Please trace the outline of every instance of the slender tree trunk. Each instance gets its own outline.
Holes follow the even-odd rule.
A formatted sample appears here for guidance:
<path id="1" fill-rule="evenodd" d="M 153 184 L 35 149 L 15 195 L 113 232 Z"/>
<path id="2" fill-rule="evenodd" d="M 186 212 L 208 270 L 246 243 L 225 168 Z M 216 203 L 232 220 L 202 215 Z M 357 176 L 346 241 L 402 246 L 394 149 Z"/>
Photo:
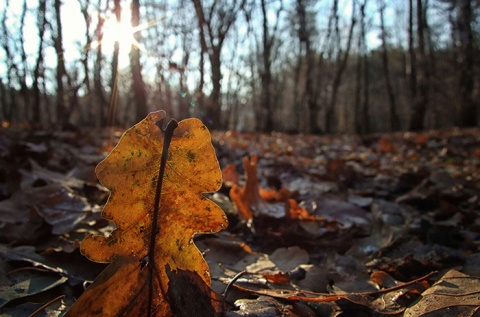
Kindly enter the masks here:
<path id="1" fill-rule="evenodd" d="M 343 56 L 340 56 L 340 60 L 334 78 L 332 86 L 332 91 L 330 103 L 327 110 L 327 116 L 326 129 L 328 132 L 332 132 L 333 123 L 335 119 L 334 116 L 335 113 L 334 110 L 337 104 L 338 90 L 339 90 L 343 75 L 346 68 L 350 52 L 353 33 L 354 27 L 356 23 L 355 16 L 355 6 L 356 2 L 353 2 L 354 6 L 352 12 L 352 16 L 348 36 L 347 45 L 344 53 L 343 51 Z"/>
<path id="2" fill-rule="evenodd" d="M 40 120 L 41 99 L 40 88 L 40 81 L 43 76 L 43 50 L 44 34 L 46 27 L 47 22 L 46 17 L 46 0 L 40 0 L 37 15 L 38 38 L 39 39 L 37 56 L 35 66 L 33 72 L 33 79 L 32 90 L 33 98 L 32 107 L 33 115 L 32 120 L 38 123 Z"/>
<path id="3" fill-rule="evenodd" d="M 83 112 L 81 114 L 82 124 L 92 125 L 92 118 L 89 112 L 92 106 L 92 92 L 90 72 L 89 64 L 90 56 L 90 47 L 88 47 L 93 42 L 90 35 L 91 19 L 89 11 L 90 0 L 86 0 L 84 4 L 81 0 L 80 0 L 79 1 L 83 18 L 85 22 L 85 41 L 86 43 L 81 61 L 84 73 L 84 77 L 83 82 L 85 86 L 86 90 L 86 94 L 85 107 L 87 109 L 87 113 Z"/>
<path id="4" fill-rule="evenodd" d="M 368 119 L 367 109 L 365 109 L 366 104 L 364 102 L 365 94 L 361 94 L 369 89 L 365 86 L 368 79 L 368 69 L 366 68 L 367 60 L 366 38 L 365 23 L 365 9 L 367 5 L 367 0 L 365 0 L 360 6 L 360 34 L 358 38 L 358 56 L 356 74 L 355 102 L 354 106 L 355 112 L 354 121 L 354 125 L 356 133 L 366 133 L 367 129 Z"/>
<path id="5" fill-rule="evenodd" d="M 220 101 L 221 95 L 222 78 L 221 67 L 221 47 L 213 46 L 209 55 L 212 75 L 212 83 L 213 87 L 212 92 L 209 99 L 209 107 L 206 108 L 207 123 L 211 123 L 216 125 L 217 127 L 221 127 L 221 99 Z"/>
<path id="6" fill-rule="evenodd" d="M 412 115 L 410 119 L 410 124 L 409 129 L 414 131 L 423 129 L 428 100 L 429 75 L 428 62 L 426 54 L 425 42 L 425 34 L 426 24 L 424 11 L 426 11 L 426 8 L 424 8 L 422 0 L 417 0 L 417 29 L 418 51 L 417 59 L 418 61 L 417 85 L 418 89 L 414 102 Z"/>
<path id="7" fill-rule="evenodd" d="M 414 24 L 414 13 L 413 0 L 409 0 L 409 6 L 408 11 L 409 9 L 408 28 L 408 54 L 407 73 L 409 77 L 409 83 L 410 101 L 413 106 L 417 98 L 417 77 L 415 49 Z"/>
<path id="8" fill-rule="evenodd" d="M 204 90 L 205 76 L 205 56 L 206 52 L 205 52 L 202 47 L 201 55 L 200 53 L 199 68 L 199 82 L 195 92 L 196 106 L 198 110 L 198 107 L 203 108 L 205 103 L 205 99 L 203 91 Z"/>
<path id="9" fill-rule="evenodd" d="M 194 6 L 200 33 L 200 42 L 202 50 L 202 54 L 207 52 L 210 63 L 212 82 L 212 92 L 210 96 L 209 101 L 205 106 L 206 123 L 215 128 L 222 128 L 221 117 L 221 87 L 222 83 L 221 60 L 221 53 L 226 36 L 234 22 L 238 12 L 244 7 L 246 0 L 235 1 L 230 7 L 227 4 L 215 2 L 205 11 L 201 0 L 191 0 Z"/>
<path id="10" fill-rule="evenodd" d="M 201 50 L 199 64 L 199 68 L 200 76 L 198 85 L 196 89 L 196 106 L 204 109 L 206 108 L 204 95 L 205 73 L 205 57 L 208 53 L 208 47 L 206 41 L 206 36 L 204 27 L 204 23 L 203 10 L 200 4 L 194 1 L 195 8 L 197 16 L 198 23 L 200 36 L 199 37 L 200 46 Z"/>
<path id="11" fill-rule="evenodd" d="M 107 100 L 104 93 L 102 81 L 102 77 L 103 57 L 102 46 L 101 44 L 103 40 L 103 30 L 104 20 L 99 10 L 97 14 L 98 23 L 95 30 L 95 34 L 97 45 L 95 61 L 93 73 L 93 88 L 97 106 L 99 110 L 99 113 L 97 113 L 95 108 L 90 108 L 90 116 L 97 119 L 96 126 L 104 125 L 105 120 L 103 119 L 107 117 L 106 113 L 108 109 L 108 105 Z M 98 6 L 100 6 L 101 0 L 98 1 Z"/>
<path id="12" fill-rule="evenodd" d="M 190 51 L 191 43 L 188 39 L 187 30 L 182 30 L 182 47 L 183 53 L 182 64 L 178 69 L 180 76 L 179 80 L 179 84 L 180 90 L 183 96 L 187 96 L 188 87 L 187 86 L 185 73 L 188 67 L 190 56 Z M 179 118 L 187 118 L 189 115 L 189 105 L 188 101 L 185 97 L 180 99 L 178 112 Z"/>
<path id="13" fill-rule="evenodd" d="M 142 68 L 140 60 L 140 51 L 137 47 L 132 46 L 130 54 L 131 62 L 131 66 L 133 86 L 134 93 L 135 115 L 135 122 L 138 122 L 145 118 L 148 113 L 148 109 L 147 96 L 142 74 Z M 140 7 L 139 0 L 132 0 L 132 17 L 131 21 L 132 27 L 137 27 L 140 23 Z M 139 32 L 134 34 L 135 41 L 140 42 L 140 36 Z"/>
<path id="14" fill-rule="evenodd" d="M 111 65 L 111 71 L 110 88 L 111 92 L 109 105 L 107 117 L 103 117 L 103 121 L 106 126 L 114 124 L 116 117 L 116 112 L 118 108 L 118 100 L 119 96 L 118 89 L 118 65 L 119 61 L 120 45 L 119 41 L 115 41 L 114 44 L 112 60 Z M 122 9 L 121 5 L 120 0 L 114 0 L 114 11 L 116 22 L 120 24 L 121 22 Z"/>
<path id="15" fill-rule="evenodd" d="M 306 111 L 308 112 L 306 118 L 307 122 L 306 123 L 299 125 L 305 127 L 303 132 L 310 132 L 317 131 L 317 105 L 313 90 L 313 81 L 315 57 L 312 49 L 311 48 L 311 36 L 309 28 L 310 24 L 308 16 L 306 4 L 304 0 L 297 0 L 296 7 L 297 16 L 299 20 L 299 25 L 298 36 L 300 44 L 300 52 L 299 59 L 305 62 L 305 85 L 300 104 L 302 105 L 306 104 Z"/>
<path id="16" fill-rule="evenodd" d="M 19 71 L 20 79 L 19 77 L 21 88 L 21 94 L 23 98 L 23 105 L 24 109 L 23 113 L 30 115 L 31 110 L 30 107 L 30 92 L 28 88 L 27 81 L 27 73 L 29 66 L 27 59 L 27 55 L 25 49 L 25 38 L 24 29 L 23 27 L 19 29 L 20 35 L 19 37 L 20 41 L 19 45 L 21 60 L 22 61 L 21 74 Z M 22 7 L 22 12 L 20 20 L 20 25 L 25 25 L 25 21 L 27 10 L 27 2 L 28 1 L 24 0 Z M 35 122 L 37 123 L 41 122 L 39 116 Z"/>
<path id="17" fill-rule="evenodd" d="M 363 95 L 363 105 L 362 109 L 363 109 L 362 113 L 363 117 L 364 127 L 363 133 L 370 133 L 370 115 L 369 117 L 370 109 L 370 93 L 369 95 L 370 89 L 369 63 L 368 52 L 366 52 L 362 58 L 362 62 L 364 66 L 363 80 L 364 84 Z"/>
<path id="18" fill-rule="evenodd" d="M 386 31 L 384 19 L 384 13 L 385 5 L 382 0 L 380 7 L 380 11 L 379 9 L 380 17 L 381 34 L 382 46 L 382 60 L 384 75 L 386 83 L 387 92 L 389 103 L 389 114 L 390 126 L 393 131 L 399 130 L 400 126 L 399 119 L 398 115 L 396 111 L 396 101 L 395 94 L 392 81 L 390 74 L 388 52 L 386 38 Z"/>
<path id="19" fill-rule="evenodd" d="M 262 20 L 263 39 L 262 70 L 260 71 L 260 75 L 262 86 L 262 104 L 264 116 L 264 123 L 263 128 L 265 132 L 271 132 L 273 129 L 273 116 L 271 102 L 271 84 L 272 79 L 271 68 L 271 52 L 273 41 L 270 36 L 269 31 L 267 11 L 266 4 L 266 0 L 261 0 Z"/>
<path id="20" fill-rule="evenodd" d="M 477 125 L 477 105 L 474 100 L 473 96 L 474 86 L 474 62 L 475 56 L 473 42 L 473 35 L 472 26 L 473 22 L 472 11 L 472 1 L 468 0 L 459 0 L 457 6 L 457 27 L 459 43 L 457 57 L 457 62 L 459 69 L 459 102 L 457 106 L 457 125 L 465 127 Z"/>
<path id="21" fill-rule="evenodd" d="M 295 129 L 291 132 L 296 133 L 300 132 L 300 127 L 303 126 L 301 120 L 302 119 L 301 112 L 302 109 L 300 93 L 301 74 L 302 68 L 302 61 L 301 54 L 299 54 L 296 62 L 294 76 L 293 90 L 293 94 L 294 108 L 293 117 L 295 124 Z"/>
<path id="22" fill-rule="evenodd" d="M 6 74 L 5 101 L 2 107 L 2 111 L 3 117 L 7 120 L 12 121 L 14 118 L 14 112 L 13 110 L 16 103 L 16 97 L 15 92 L 12 88 L 10 83 L 12 82 L 13 78 L 13 74 L 15 69 L 15 65 L 13 61 L 12 54 L 9 44 L 8 40 L 10 36 L 7 26 L 7 14 L 9 2 L 7 2 L 4 8 L 1 24 L 1 29 L 3 38 L 2 40 L 3 48 L 5 52 L 6 61 L 6 65 L 7 69 Z"/>
<path id="23" fill-rule="evenodd" d="M 67 101 L 65 88 L 64 81 L 67 76 L 64 58 L 63 41 L 63 34 L 61 20 L 61 0 L 54 0 L 55 17 L 56 27 L 56 34 L 54 38 L 54 45 L 57 56 L 57 67 L 56 72 L 57 90 L 56 113 L 56 121 L 60 127 L 66 123 L 67 119 Z"/>

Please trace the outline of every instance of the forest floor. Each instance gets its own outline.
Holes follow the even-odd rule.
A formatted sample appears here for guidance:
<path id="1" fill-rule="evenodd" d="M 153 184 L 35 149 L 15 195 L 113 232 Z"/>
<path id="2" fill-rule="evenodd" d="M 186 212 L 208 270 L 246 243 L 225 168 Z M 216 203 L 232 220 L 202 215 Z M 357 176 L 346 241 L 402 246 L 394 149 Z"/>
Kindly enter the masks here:
<path id="1" fill-rule="evenodd" d="M 270 135 L 212 131 L 212 139 L 223 174 L 223 186 L 217 193 L 207 195 L 227 213 L 230 227 L 218 233 L 195 236 L 195 241 L 210 267 L 213 291 L 226 294 L 227 316 L 480 316 L 480 128 L 413 133 L 331 136 L 291 135 L 276 133 Z M 110 192 L 97 181 L 94 169 L 118 141 L 121 133 L 117 131 L 14 131 L 7 129 L 0 132 L 0 316 L 61 316 L 105 266 L 88 260 L 78 252 L 80 243 L 88 233 L 109 234 L 113 225 L 101 217 L 101 212 Z"/>

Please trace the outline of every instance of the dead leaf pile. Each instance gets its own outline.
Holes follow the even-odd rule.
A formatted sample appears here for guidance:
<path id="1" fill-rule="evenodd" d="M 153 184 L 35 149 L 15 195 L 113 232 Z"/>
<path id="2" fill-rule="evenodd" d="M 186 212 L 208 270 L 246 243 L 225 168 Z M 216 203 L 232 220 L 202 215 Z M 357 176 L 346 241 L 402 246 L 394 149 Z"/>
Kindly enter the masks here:
<path id="1" fill-rule="evenodd" d="M 152 199 L 161 159 L 163 135 L 151 118 L 131 129 L 108 158 L 97 169 L 101 183 L 97 181 L 94 169 L 118 141 L 120 133 L 109 131 L 73 131 L 63 132 L 2 130 L 0 134 L 0 314 L 7 316 L 41 315 L 62 316 L 73 304 L 72 315 L 85 308 L 134 312 L 139 307 L 154 307 L 152 315 L 162 311 L 180 316 L 208 316 L 224 309 L 223 316 L 446 316 L 476 316 L 480 310 L 479 290 L 480 264 L 480 128 L 359 136 L 327 136 L 272 134 L 246 134 L 235 132 L 211 132 L 215 151 L 207 146 L 211 140 L 197 120 L 189 121 L 174 134 L 167 161 L 158 222 L 159 238 L 154 239 L 156 252 L 152 258 L 149 250 L 153 229 Z M 219 231 L 226 222 L 217 208 L 200 193 L 216 191 L 221 185 L 215 154 L 220 164 L 223 184 L 219 192 L 206 195 L 226 213 L 230 224 L 227 229 L 217 233 L 192 237 L 193 233 Z M 101 305 L 110 295 L 116 299 L 114 306 Z M 105 271 L 106 265 L 88 260 L 80 251 L 92 259 L 111 263 Z M 80 242 L 90 234 L 94 237 L 81 246 Z M 218 216 L 206 217 L 208 208 Z M 132 291 L 118 295 L 126 287 Z"/>

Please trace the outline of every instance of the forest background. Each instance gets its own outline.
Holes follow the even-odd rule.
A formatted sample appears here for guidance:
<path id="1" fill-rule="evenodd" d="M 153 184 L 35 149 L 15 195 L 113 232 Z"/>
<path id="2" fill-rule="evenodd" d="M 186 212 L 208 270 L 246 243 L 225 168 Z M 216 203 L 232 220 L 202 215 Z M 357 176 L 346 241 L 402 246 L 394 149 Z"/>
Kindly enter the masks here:
<path id="1" fill-rule="evenodd" d="M 7 0 L 0 3 L 0 116 L 3 126 L 65 128 L 69 126 L 128 126 L 143 119 L 148 112 L 162 108 L 177 119 L 194 116 L 201 118 L 212 128 L 224 130 L 306 133 L 365 133 L 475 126 L 479 123 L 480 92 L 479 23 L 480 1 L 476 0 L 290 0 L 230 0 L 220 1 L 182 0 L 37 0 Z"/>

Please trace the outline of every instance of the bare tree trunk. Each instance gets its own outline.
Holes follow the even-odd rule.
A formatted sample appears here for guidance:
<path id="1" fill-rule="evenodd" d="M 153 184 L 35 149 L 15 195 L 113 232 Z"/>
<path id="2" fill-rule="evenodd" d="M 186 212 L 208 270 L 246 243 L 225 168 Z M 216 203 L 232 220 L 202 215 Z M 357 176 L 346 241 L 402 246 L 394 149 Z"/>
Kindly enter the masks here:
<path id="1" fill-rule="evenodd" d="M 385 26 L 384 17 L 385 3 L 381 0 L 379 11 L 380 15 L 381 36 L 382 44 L 382 59 L 384 75 L 386 84 L 387 92 L 389 103 L 389 112 L 390 126 L 393 131 L 399 130 L 400 126 L 399 119 L 398 115 L 396 111 L 396 100 L 391 77 L 390 74 L 388 54 L 386 35 L 386 30 Z"/>
<path id="2" fill-rule="evenodd" d="M 210 121 L 216 124 L 217 127 L 221 128 L 221 88 L 222 84 L 221 61 L 221 47 L 213 45 L 211 48 L 209 56 L 210 60 L 212 81 L 213 87 L 209 102 L 210 107 L 208 107 L 206 112 L 207 118 L 207 123 Z"/>
<path id="3" fill-rule="evenodd" d="M 459 43 L 457 51 L 457 62 L 459 69 L 459 102 L 457 106 L 457 125 L 465 127 L 477 125 L 477 105 L 474 100 L 473 96 L 474 86 L 474 60 L 475 56 L 473 42 L 473 35 L 472 26 L 473 22 L 472 11 L 472 0 L 459 0 L 457 3 L 457 28 Z"/>
<path id="4" fill-rule="evenodd" d="M 355 103 L 354 107 L 355 111 L 354 122 L 356 133 L 368 133 L 368 82 L 368 52 L 366 47 L 365 10 L 368 0 L 365 0 L 360 6 L 360 34 L 358 40 L 358 57 L 356 73 Z"/>
<path id="5" fill-rule="evenodd" d="M 356 23 L 355 16 L 356 12 L 356 2 L 353 2 L 354 5 L 352 10 L 352 14 L 350 26 L 348 36 L 347 45 L 343 53 L 343 57 L 340 49 L 339 56 L 339 61 L 332 85 L 332 91 L 330 103 L 327 109 L 326 120 L 326 128 L 327 132 L 332 132 L 332 124 L 335 120 L 334 115 L 335 114 L 334 110 L 336 106 L 337 102 L 338 92 L 341 82 L 343 74 L 346 68 L 350 52 L 353 33 L 354 27 Z M 334 1 L 337 3 L 337 9 L 338 7 L 337 0 Z"/>
<path id="6" fill-rule="evenodd" d="M 99 113 L 95 113 L 95 108 L 90 108 L 90 116 L 97 119 L 96 125 L 99 126 L 105 124 L 102 118 L 106 118 L 106 112 L 108 109 L 108 105 L 103 89 L 101 73 L 102 73 L 103 61 L 102 43 L 103 37 L 103 30 L 104 20 L 102 16 L 100 11 L 98 11 L 97 16 L 98 22 L 95 30 L 95 34 L 97 45 L 96 55 L 93 73 L 93 77 L 94 93 Z M 101 0 L 98 0 L 98 6 L 100 6 Z"/>
<path id="7" fill-rule="evenodd" d="M 364 66 L 364 71 L 363 80 L 364 84 L 363 95 L 363 104 L 362 109 L 363 109 L 362 113 L 364 125 L 364 133 L 370 133 L 370 118 L 369 114 L 370 110 L 370 85 L 369 66 L 369 62 L 368 53 L 366 52 L 362 59 L 362 62 Z"/>
<path id="8" fill-rule="evenodd" d="M 135 122 L 140 121 L 145 118 L 149 111 L 148 110 L 147 93 L 146 95 L 145 85 L 142 74 L 142 68 L 140 60 L 140 51 L 137 47 L 132 46 L 130 54 L 131 62 L 131 66 L 134 95 L 135 113 Z M 132 0 L 132 16 L 131 23 L 134 28 L 140 24 L 140 7 L 139 0 Z M 140 42 L 140 36 L 139 32 L 134 34 L 135 41 Z"/>
<path id="9" fill-rule="evenodd" d="M 291 133 L 296 133 L 300 132 L 300 126 L 302 126 L 302 122 L 301 109 L 302 109 L 300 92 L 301 77 L 302 65 L 302 60 L 301 55 L 299 55 L 296 62 L 294 74 L 293 93 L 294 109 L 293 116 L 293 120 L 295 123 L 295 129 Z"/>
<path id="10" fill-rule="evenodd" d="M 307 116 L 307 123 L 300 125 L 304 127 L 305 132 L 317 132 L 318 128 L 317 123 L 317 104 L 313 89 L 315 55 L 311 47 L 311 39 L 310 24 L 306 4 L 304 0 L 297 0 L 296 5 L 296 10 L 299 21 L 299 25 L 298 36 L 300 44 L 300 52 L 299 59 L 305 61 L 305 85 L 300 104 L 306 104 Z"/>
<path id="11" fill-rule="evenodd" d="M 54 0 L 55 17 L 56 27 L 56 34 L 54 37 L 54 45 L 57 56 L 57 64 L 56 73 L 57 89 L 56 112 L 56 121 L 60 127 L 68 120 L 67 105 L 67 98 L 65 89 L 64 80 L 69 76 L 67 76 L 64 58 L 63 41 L 63 34 L 61 20 L 61 0 Z"/>
<path id="12" fill-rule="evenodd" d="M 83 1 L 79 0 L 79 3 L 81 10 L 85 23 L 85 41 L 86 43 L 81 61 L 84 73 L 84 77 L 83 82 L 85 86 L 86 90 L 86 94 L 85 107 L 87 109 L 87 113 L 82 112 L 81 114 L 82 124 L 90 125 L 92 123 L 92 119 L 89 112 L 92 106 L 92 91 L 90 75 L 89 67 L 90 51 L 90 47 L 92 40 L 90 35 L 91 19 L 89 11 L 90 0 Z"/>
<path id="13" fill-rule="evenodd" d="M 211 69 L 211 73 L 213 89 L 208 102 L 205 106 L 205 119 L 210 126 L 217 128 L 222 128 L 221 123 L 221 86 L 222 82 L 221 61 L 221 53 L 226 36 L 236 19 L 238 12 L 244 7 L 246 0 L 241 0 L 233 3 L 231 6 L 223 5 L 214 1 L 212 5 L 206 10 L 200 0 L 192 0 L 196 14 L 200 32 L 200 40 L 202 51 L 202 55 L 206 52 L 209 58 Z"/>
<path id="14" fill-rule="evenodd" d="M 22 63 L 21 74 L 19 70 L 19 78 L 21 89 L 21 94 L 23 97 L 23 102 L 24 112 L 27 117 L 30 113 L 30 92 L 28 88 L 27 81 L 27 72 L 29 67 L 27 59 L 27 55 L 25 49 L 25 38 L 24 29 L 23 27 L 18 31 L 20 32 L 19 39 L 20 41 L 18 46 L 20 50 L 20 54 Z M 25 21 L 27 10 L 27 2 L 28 1 L 24 0 L 22 7 L 22 11 L 20 21 L 20 25 L 25 25 Z M 35 120 L 36 124 L 40 122 L 40 116 Z"/>
<path id="15" fill-rule="evenodd" d="M 47 25 L 46 14 L 46 0 L 40 0 L 37 15 L 37 19 L 38 37 L 39 39 L 37 56 L 35 65 L 33 73 L 33 82 L 32 86 L 33 100 L 32 106 L 33 114 L 32 120 L 38 123 L 40 119 L 41 100 L 40 87 L 40 81 L 43 76 L 43 51 L 44 33 Z"/>
<path id="16" fill-rule="evenodd" d="M 409 9 L 408 28 L 408 54 L 407 73 L 409 77 L 409 83 L 410 101 L 413 106 L 417 98 L 417 77 L 415 49 L 415 45 L 414 28 L 413 30 L 414 22 L 414 15 L 413 0 L 409 0 L 409 6 L 408 11 Z"/>
<path id="17" fill-rule="evenodd" d="M 4 95 L 5 100 L 2 106 L 2 111 L 3 117 L 7 120 L 12 121 L 14 118 L 14 106 L 16 103 L 16 97 L 15 92 L 12 88 L 10 83 L 13 81 L 13 73 L 15 72 L 16 66 L 13 61 L 12 54 L 9 44 L 10 33 L 9 35 L 6 21 L 7 23 L 7 13 L 9 2 L 7 2 L 4 9 L 1 23 L 2 37 L 3 50 L 5 51 L 6 63 L 7 70 L 6 73 L 6 80 L 5 97 Z M 7 91 L 8 93 L 8 101 L 7 98 Z"/>
<path id="18" fill-rule="evenodd" d="M 280 15 L 283 10 L 283 1 L 281 0 L 279 7 L 276 11 L 276 21 L 274 26 L 270 28 L 268 14 L 268 4 L 266 0 L 261 0 L 262 22 L 262 42 L 261 63 L 258 68 L 258 73 L 261 80 L 262 91 L 261 92 L 261 108 L 264 110 L 260 112 L 263 114 L 257 118 L 257 128 L 266 132 L 272 131 L 274 127 L 274 111 L 272 103 L 273 83 L 272 66 L 274 45 L 276 41 L 276 34 L 278 30 L 280 19 Z"/>
<path id="19" fill-rule="evenodd" d="M 116 112 L 118 108 L 118 96 L 119 98 L 118 89 L 118 65 L 119 61 L 120 45 L 119 41 L 115 41 L 114 44 L 112 60 L 111 65 L 111 71 L 110 88 L 111 92 L 109 105 L 107 117 L 103 118 L 105 125 L 107 126 L 115 123 Z M 113 9 L 117 23 L 121 23 L 122 8 L 119 0 L 114 0 L 114 9 Z"/>
<path id="20" fill-rule="evenodd" d="M 187 92 L 188 88 L 186 82 L 186 78 L 185 74 L 188 67 L 189 62 L 190 58 L 191 42 L 188 38 L 188 30 L 184 29 L 182 32 L 182 48 L 183 54 L 182 62 L 181 66 L 177 69 L 180 74 L 179 83 L 180 92 L 184 96 L 188 96 Z M 179 107 L 178 112 L 179 119 L 186 118 L 189 116 L 189 104 L 187 98 L 181 98 L 179 103 Z"/>
<path id="21" fill-rule="evenodd" d="M 206 52 L 202 46 L 199 63 L 199 82 L 195 92 L 196 106 L 198 107 L 202 107 L 203 109 L 205 102 L 205 97 L 203 92 L 204 88 L 205 78 L 205 58 Z"/>
<path id="22" fill-rule="evenodd" d="M 423 129 L 426 111 L 428 102 L 429 72 L 428 60 L 427 60 L 425 44 L 425 34 L 426 24 L 425 17 L 427 8 L 424 8 L 422 0 L 417 0 L 417 30 L 418 52 L 417 60 L 418 64 L 417 83 L 416 98 L 414 99 L 413 110 L 410 120 L 410 124 L 409 129 L 414 131 Z"/>
<path id="23" fill-rule="evenodd" d="M 273 38 L 270 37 L 269 30 L 267 13 L 266 2 L 265 0 L 261 0 L 262 20 L 263 39 L 262 70 L 260 71 L 260 75 L 262 86 L 262 106 L 264 110 L 265 118 L 264 116 L 265 123 L 263 127 L 265 132 L 269 132 L 273 130 L 273 119 L 271 101 L 271 86 L 272 82 L 271 65 L 271 51 L 273 44 Z"/>

